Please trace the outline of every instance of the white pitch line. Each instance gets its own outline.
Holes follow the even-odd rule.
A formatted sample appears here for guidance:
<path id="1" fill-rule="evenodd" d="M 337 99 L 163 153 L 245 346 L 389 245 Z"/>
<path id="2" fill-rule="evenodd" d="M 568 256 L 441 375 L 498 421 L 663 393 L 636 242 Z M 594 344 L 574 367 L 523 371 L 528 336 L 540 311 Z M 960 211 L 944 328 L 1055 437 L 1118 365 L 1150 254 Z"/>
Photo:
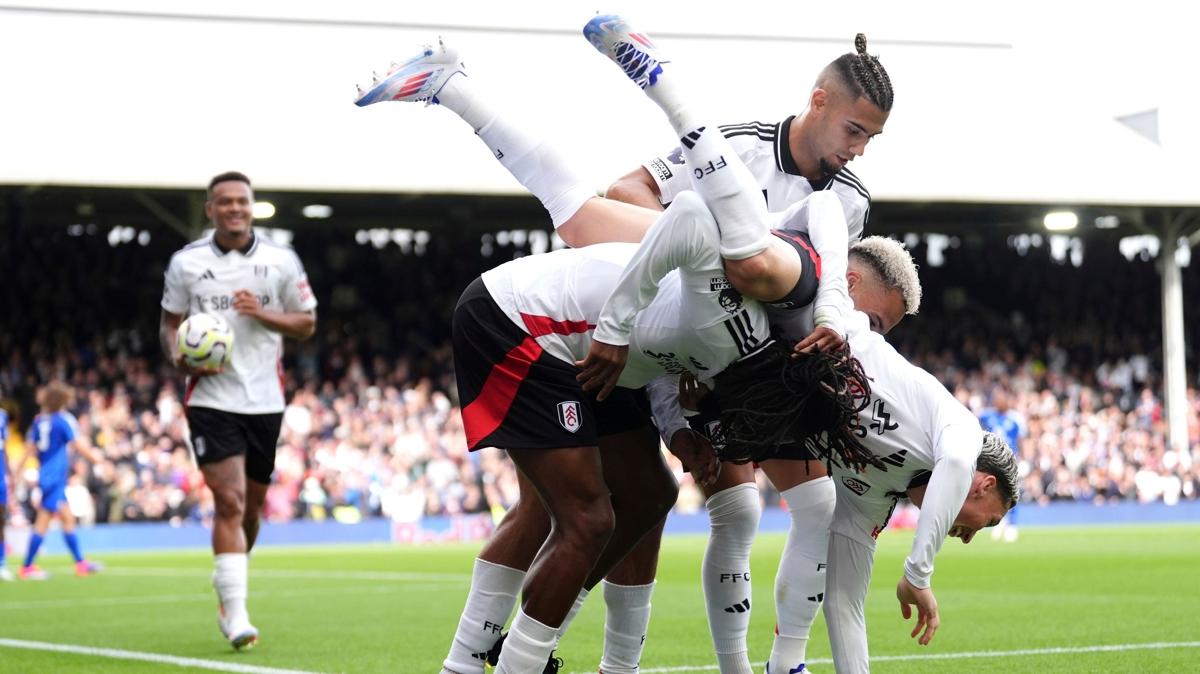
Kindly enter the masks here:
<path id="1" fill-rule="evenodd" d="M 918 660 L 926 661 L 939 660 L 1012 657 L 1017 656 L 1071 654 L 1140 650 L 1155 650 L 1179 648 L 1200 648 L 1200 640 L 1187 642 L 1159 642 L 1136 644 L 1103 645 L 1079 647 L 1056 647 L 1037 649 L 1025 649 L 1005 651 L 985 651 L 931 654 L 891 655 L 872 656 L 870 661 L 877 662 Z M 641 674 L 661 674 L 718 670 L 717 665 L 696 665 L 694 666 L 681 666 L 640 668 Z M 827 658 L 809 660 L 807 664 L 832 664 L 832 660 Z M 756 667 L 766 663 L 757 663 Z"/>
<path id="2" fill-rule="evenodd" d="M 320 674 L 312 671 L 266 667 L 143 652 L 115 649 L 0 638 L 0 647 L 68 653 L 126 660 L 134 660 L 185 667 L 189 667 L 244 674 Z"/>

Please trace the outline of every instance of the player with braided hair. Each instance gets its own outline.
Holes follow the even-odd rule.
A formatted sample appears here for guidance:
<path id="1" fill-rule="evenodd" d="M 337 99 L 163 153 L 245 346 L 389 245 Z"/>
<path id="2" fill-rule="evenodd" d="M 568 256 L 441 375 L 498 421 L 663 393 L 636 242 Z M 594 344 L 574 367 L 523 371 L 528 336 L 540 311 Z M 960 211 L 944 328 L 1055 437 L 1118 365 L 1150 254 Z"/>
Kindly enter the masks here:
<path id="1" fill-rule="evenodd" d="M 801 245 L 791 251 L 775 242 L 760 253 L 743 257 L 726 255 L 725 272 L 732 285 L 747 294 L 768 301 L 773 328 L 787 340 L 802 341 L 804 349 L 830 347 L 829 331 L 842 332 L 842 317 L 837 313 L 843 277 L 857 306 L 869 316 L 872 329 L 884 334 L 920 306 L 920 285 L 911 256 L 894 240 L 872 237 L 856 245 L 846 261 L 846 241 L 862 238 L 870 212 L 870 194 L 846 164 L 864 153 L 869 140 L 883 131 L 895 97 L 890 78 L 878 57 L 868 53 L 865 35 L 857 34 L 854 49 L 827 64 L 816 77 L 804 112 L 773 125 L 756 122 L 720 126 L 722 133 L 753 175 L 770 211 L 790 213 L 778 219 L 794 230 L 783 242 L 798 244 L 802 232 L 822 260 L 821 289 L 813 306 L 797 311 L 794 302 L 770 303 L 795 287 L 795 258 L 808 255 Z M 793 454 L 791 460 L 767 460 L 760 465 L 786 502 L 792 524 L 775 581 L 777 626 L 770 662 L 775 672 L 786 662 L 804 662 L 809 627 L 821 605 L 828 527 L 833 516 L 835 487 L 815 455 Z M 751 671 L 745 639 L 750 623 L 750 551 L 762 509 L 752 465 L 724 463 L 716 485 L 700 485 L 707 498 L 712 531 L 701 575 L 720 673 L 745 674 Z M 658 209 L 691 186 L 689 161 L 681 147 L 647 162 L 609 187 L 607 197 Z M 849 231 L 846 238 L 809 228 L 804 203 L 814 195 L 835 194 L 845 213 Z M 657 544 L 648 536 L 608 578 L 632 585 L 649 582 L 654 569 L 642 562 L 643 550 Z M 678 418 L 656 398 L 655 415 L 665 442 L 686 442 L 691 434 L 683 421 L 663 423 L 664 418 Z M 567 222 L 559 233 L 587 239 L 581 229 Z"/>

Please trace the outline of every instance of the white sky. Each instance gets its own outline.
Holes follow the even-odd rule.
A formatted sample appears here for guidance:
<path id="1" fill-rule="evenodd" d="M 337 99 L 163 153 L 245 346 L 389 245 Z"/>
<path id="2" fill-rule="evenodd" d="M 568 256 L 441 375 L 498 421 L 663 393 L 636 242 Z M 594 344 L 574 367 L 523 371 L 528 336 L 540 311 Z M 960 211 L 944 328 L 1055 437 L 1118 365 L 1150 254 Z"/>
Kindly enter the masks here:
<path id="1" fill-rule="evenodd" d="M 0 182 L 197 187 L 219 170 L 244 170 L 263 188 L 460 192 L 518 192 L 520 188 L 451 112 L 406 104 L 353 107 L 354 83 L 440 34 L 459 46 L 476 85 L 488 89 L 497 105 L 551 139 L 597 187 L 676 144 L 661 114 L 578 35 L 597 6 L 578 2 L 273 2 L 33 1 L 0 3 Z M 715 123 L 776 120 L 800 110 L 817 69 L 850 47 L 854 32 L 864 32 L 892 75 L 898 98 L 886 131 L 853 166 L 878 199 L 1200 204 L 1195 161 L 1200 152 L 1195 64 L 1182 2 L 1140 2 L 923 2 L 762 2 L 751 0 L 713 11 L 692 2 L 611 2 L 601 8 L 622 12 L 676 58 Z M 1161 147 L 1114 122 L 1115 117 L 1159 107 Z M 309 23 L 163 18 L 167 15 L 308 19 Z M 747 39 L 702 39 L 687 36 L 736 35 Z"/>

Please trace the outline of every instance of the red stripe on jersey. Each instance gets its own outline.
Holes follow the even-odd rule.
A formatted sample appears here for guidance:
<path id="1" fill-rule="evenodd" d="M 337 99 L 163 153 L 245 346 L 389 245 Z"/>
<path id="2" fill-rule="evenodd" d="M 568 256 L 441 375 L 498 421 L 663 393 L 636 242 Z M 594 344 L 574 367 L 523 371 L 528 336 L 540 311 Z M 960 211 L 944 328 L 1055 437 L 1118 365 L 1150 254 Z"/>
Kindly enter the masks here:
<path id="1" fill-rule="evenodd" d="M 544 351 L 531 335 L 507 353 L 503 361 L 492 368 L 478 396 L 461 411 L 469 449 L 473 449 L 500 426 L 511 407 L 518 389 L 534 363 Z"/>
<path id="2" fill-rule="evenodd" d="M 805 241 L 804 237 L 789 234 L 783 230 L 772 230 L 778 236 L 783 237 L 795 242 L 807 252 L 811 260 L 815 266 L 816 275 L 818 279 L 821 277 L 821 258 L 811 246 Z"/>
<path id="3" fill-rule="evenodd" d="M 585 321 L 558 320 L 543 316 L 521 313 L 522 320 L 531 336 L 535 338 L 552 334 L 567 335 L 584 333 L 596 326 L 590 325 Z"/>

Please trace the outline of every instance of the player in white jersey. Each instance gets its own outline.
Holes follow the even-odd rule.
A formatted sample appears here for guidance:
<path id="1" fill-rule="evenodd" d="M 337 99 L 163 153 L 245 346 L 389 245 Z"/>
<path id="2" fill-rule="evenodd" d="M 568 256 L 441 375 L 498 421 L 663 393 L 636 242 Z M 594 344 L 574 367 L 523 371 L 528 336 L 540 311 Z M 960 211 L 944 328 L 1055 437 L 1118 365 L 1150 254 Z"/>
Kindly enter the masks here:
<path id="1" fill-rule="evenodd" d="M 869 208 L 869 197 L 845 166 L 883 129 L 893 101 L 890 79 L 877 58 L 866 53 L 865 36 L 858 35 L 855 53 L 846 54 L 827 65 L 816 79 L 805 114 L 773 127 L 756 124 L 721 127 L 730 147 L 741 156 L 770 209 L 786 209 L 784 221 L 790 230 L 809 231 L 806 207 L 814 195 L 836 194 L 849 221 L 849 231 L 819 239 L 820 229 L 808 232 L 820 258 L 822 291 L 806 311 L 800 302 L 779 301 L 773 304 L 772 327 L 787 340 L 800 341 L 802 349 L 827 348 L 830 330 L 841 333 L 841 303 L 847 303 L 845 291 L 824 293 L 835 282 L 845 283 L 871 314 L 873 328 L 885 333 L 907 313 L 916 313 L 920 288 L 910 256 L 896 243 L 878 239 L 856 256 L 847 274 L 846 243 L 861 236 Z M 722 674 L 745 674 L 751 671 L 745 639 L 750 617 L 750 552 L 761 509 L 753 466 L 725 464 L 717 484 L 704 488 L 712 529 L 701 574 L 716 658 Z M 777 630 L 770 663 L 803 662 L 809 627 L 818 609 L 823 585 L 824 547 L 834 502 L 834 486 L 815 457 L 801 455 L 785 461 L 763 461 L 763 470 L 787 500 L 792 525 L 776 579 Z M 676 92 L 671 65 L 645 36 L 634 32 L 617 17 L 610 17 L 597 34 L 604 49 L 666 113 L 681 136 L 681 149 L 642 167 L 611 186 L 608 194 L 651 208 L 672 200 L 681 188 L 707 178 L 710 165 L 691 160 L 689 146 L 694 134 L 681 120 L 686 117 L 686 100 Z M 806 254 L 803 245 L 792 251 L 777 244 L 763 250 L 761 215 L 743 207 L 733 218 L 718 216 L 724 231 L 733 222 L 743 233 L 723 233 L 722 249 L 727 275 L 735 287 L 764 300 L 778 299 L 794 280 L 793 260 Z M 636 570 L 637 550 L 612 576 L 637 580 L 647 569 Z M 662 422 L 664 441 L 689 434 Z M 657 546 L 649 535 L 641 547 Z M 656 420 L 670 417 L 655 409 Z"/>
<path id="2" fill-rule="evenodd" d="M 905 619 L 911 617 L 911 605 L 917 606 L 918 620 L 911 634 L 924 646 L 932 640 L 940 624 L 937 603 L 931 588 L 934 559 L 947 535 L 969 543 L 980 529 L 995 525 L 1019 498 L 1018 468 L 1010 449 L 999 435 L 984 432 L 973 414 L 930 374 L 908 362 L 878 334 L 869 330 L 865 314 L 856 313 L 851 316 L 849 344 L 872 383 L 870 404 L 858 413 L 853 430 L 867 450 L 883 462 L 860 470 L 834 464 L 832 474 L 837 490 L 837 502 L 830 535 L 824 608 L 837 672 L 865 672 L 869 667 L 864 608 L 877 536 L 883 530 L 899 498 L 911 498 L 921 509 L 917 530 L 896 591 Z M 744 460 L 756 454 L 728 446 L 720 448 L 723 458 Z M 702 430 L 706 426 L 704 418 L 693 423 Z"/>
<path id="3" fill-rule="evenodd" d="M 283 336 L 306 340 L 315 330 L 317 304 L 298 256 L 289 248 L 274 243 L 254 232 L 252 224 L 253 191 L 246 175 L 230 171 L 214 177 L 209 183 L 205 211 L 215 231 L 181 249 L 171 257 L 165 275 L 160 331 L 161 349 L 181 374 L 188 376 L 185 405 L 193 451 L 216 504 L 212 538 L 215 565 L 213 583 L 219 599 L 218 628 L 237 650 L 254 645 L 259 631 L 251 624 L 246 610 L 248 557 L 258 533 L 262 508 L 270 482 L 285 401 L 282 374 Z M 236 339 L 230 366 L 216 373 L 190 367 L 180 355 L 176 342 L 177 329 L 186 316 L 203 312 L 220 314 L 231 324 Z"/>
<path id="4" fill-rule="evenodd" d="M 623 299 L 619 291 L 608 305 L 621 319 L 606 322 L 600 318 L 592 350 L 601 338 L 620 350 L 631 352 L 629 368 L 623 374 L 622 384 L 641 385 L 653 371 L 692 371 L 707 379 L 718 369 L 717 365 L 740 348 L 749 351 L 761 338 L 761 307 L 749 314 L 742 306 L 740 294 L 730 287 L 722 272 L 719 251 L 721 240 L 707 211 L 698 207 L 696 196 L 679 198 L 668 213 L 673 221 L 690 220 L 689 230 L 707 230 L 707 241 L 694 239 L 683 249 L 708 261 L 690 273 L 680 273 L 684 293 L 654 297 L 656 276 L 685 260 L 677 254 L 657 262 L 652 258 L 636 260 L 627 273 L 625 289 L 633 291 Z M 385 80 L 360 93 L 360 106 L 383 100 L 432 100 L 452 109 L 472 125 L 502 163 L 545 204 L 556 225 L 590 219 L 602 227 L 620 227 L 629 222 L 628 216 L 652 220 L 653 213 L 594 198 L 594 194 L 582 187 L 562 161 L 545 146 L 538 147 L 509 122 L 487 110 L 486 102 L 470 95 L 461 77 L 453 77 L 462 71 L 453 51 L 443 48 L 431 49 L 391 71 Z M 505 348 L 491 350 L 506 358 L 517 352 L 542 356 L 545 348 L 559 353 L 559 363 L 568 358 L 578 361 L 588 344 L 581 334 L 590 330 L 591 318 L 533 318 L 563 299 L 554 291 L 565 283 L 553 283 L 539 277 L 535 283 L 522 283 L 520 292 L 499 292 L 501 299 L 488 301 L 502 305 L 512 296 L 509 314 L 524 315 L 516 324 L 525 329 L 500 342 Z M 486 613 L 476 610 L 489 602 L 476 599 L 476 589 L 486 585 L 489 589 L 478 594 L 514 596 L 522 575 L 505 573 L 506 578 L 496 583 L 494 568 L 481 577 L 478 565 L 455 645 L 444 666 L 451 672 L 476 671 L 469 648 L 459 648 L 459 641 L 473 641 L 475 649 L 486 645 L 471 634 L 480 630 L 478 624 L 503 624 L 512 605 L 511 601 L 499 611 L 490 606 L 492 618 L 483 620 Z M 514 621 L 511 633 L 525 643 L 517 649 L 526 656 L 529 652 L 528 633 L 531 629 L 528 611 L 541 609 L 527 599 L 523 613 Z M 527 598 L 532 588 L 544 594 L 550 591 L 545 583 L 563 584 L 544 577 L 535 580 L 532 574 L 525 586 Z M 467 364 L 477 354 L 485 354 L 488 350 L 472 344 L 457 350 Z M 470 382 L 459 381 L 464 400 L 488 399 L 481 390 L 476 395 Z M 480 415 L 470 407 L 480 407 L 473 402 L 464 409 L 464 419 L 471 423 L 482 416 L 496 423 L 497 415 Z M 594 279 L 604 279 L 603 272 L 593 269 L 587 276 L 587 284 L 568 284 L 572 289 L 580 287 L 596 290 Z M 522 307 L 516 298 L 527 297 L 526 288 L 549 292 L 548 299 L 537 295 Z M 505 419 L 530 417 L 534 411 L 513 407 Z M 463 302 L 480 300 L 485 288 L 478 287 L 465 293 Z M 749 202 L 763 211 L 759 224 L 768 219 L 756 189 Z M 523 345 L 532 335 L 543 335 L 532 342 L 548 341 L 533 352 Z M 839 206 L 834 206 L 834 216 L 842 222 L 841 249 L 845 251 L 844 217 Z M 483 325 L 505 323 L 483 314 L 472 323 Z M 602 398 L 617 381 L 613 380 L 598 387 Z M 668 277 L 662 288 L 667 292 L 678 282 Z M 644 632 L 644 625 L 631 635 L 639 644 Z M 503 282 L 496 289 L 485 275 L 486 289 L 504 291 Z M 463 368 L 489 372 L 486 358 L 480 366 Z M 654 246 L 653 236 L 643 242 L 643 252 Z M 500 666 L 513 666 L 507 655 L 501 655 Z M 578 413 L 576 405 L 568 405 L 572 421 Z M 605 671 L 620 671 L 606 662 L 601 665 Z M 598 373 L 588 373 L 586 361 L 581 380 Z M 808 263 L 804 271 L 812 275 L 815 265 Z M 636 307 L 650 303 L 645 312 L 637 313 Z M 489 316 L 505 313 L 497 307 Z M 696 306 L 704 306 L 706 311 L 694 312 Z M 660 269 L 655 273 L 646 273 L 645 269 Z M 788 400 L 793 396 L 785 396 L 773 400 Z M 509 447 L 515 438 L 501 445 Z M 704 339 L 695 339 L 698 330 Z M 601 576 L 604 567 L 597 563 Z M 553 535 L 546 546 L 555 542 Z M 548 630 L 540 630 L 548 638 Z M 483 428 L 492 433 L 490 425 Z"/>

